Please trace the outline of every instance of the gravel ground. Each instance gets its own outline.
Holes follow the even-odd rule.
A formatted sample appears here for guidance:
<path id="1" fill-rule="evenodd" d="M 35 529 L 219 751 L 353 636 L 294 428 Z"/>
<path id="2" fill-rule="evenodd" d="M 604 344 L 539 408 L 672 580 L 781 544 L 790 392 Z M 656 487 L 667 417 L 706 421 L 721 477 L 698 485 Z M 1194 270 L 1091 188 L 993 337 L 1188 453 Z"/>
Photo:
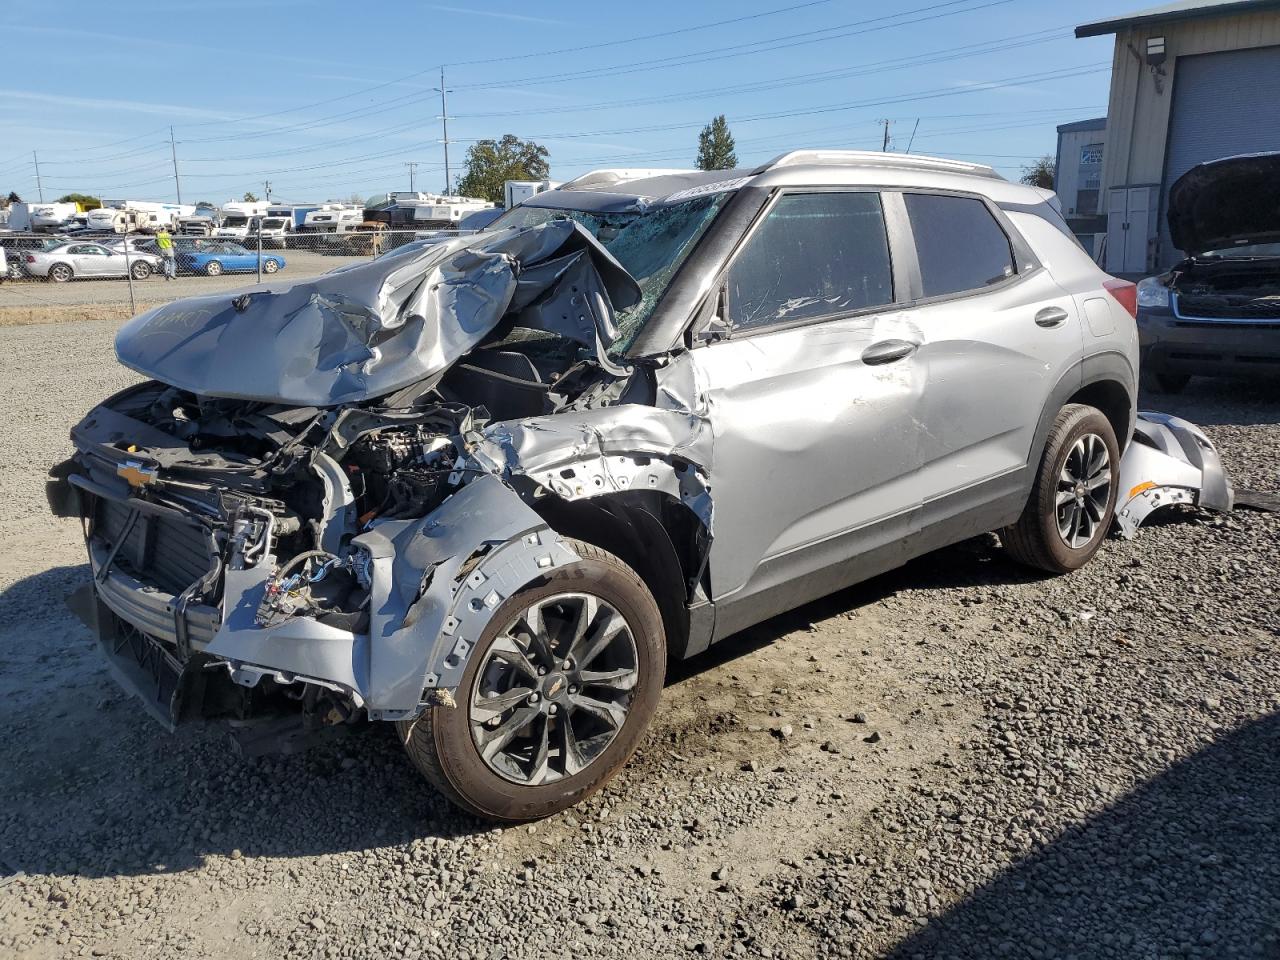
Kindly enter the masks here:
<path id="1" fill-rule="evenodd" d="M 1226 518 L 1182 512 L 1144 530 L 1135 543 L 1112 541 L 1085 571 L 1044 580 L 1006 562 L 991 537 L 970 541 L 761 626 L 673 672 L 655 730 L 617 781 L 580 809 L 527 828 L 497 830 L 458 814 L 416 778 L 387 729 L 376 726 L 300 757 L 238 760 L 214 728 L 163 734 L 111 685 L 84 631 L 64 611 L 61 598 L 86 577 L 76 525 L 47 518 L 40 485 L 45 467 L 66 454 L 66 429 L 92 403 L 130 378 L 110 361 L 110 323 L 0 329 L 4 512 L 0 520 L 0 771 L 0 955 L 22 957 L 512 957 L 755 956 L 1143 958 L 1280 957 L 1280 516 L 1242 511 Z M 1184 396 L 1150 401 L 1205 425 L 1239 485 L 1275 491 L 1280 450 L 1280 390 L 1200 380 Z"/>

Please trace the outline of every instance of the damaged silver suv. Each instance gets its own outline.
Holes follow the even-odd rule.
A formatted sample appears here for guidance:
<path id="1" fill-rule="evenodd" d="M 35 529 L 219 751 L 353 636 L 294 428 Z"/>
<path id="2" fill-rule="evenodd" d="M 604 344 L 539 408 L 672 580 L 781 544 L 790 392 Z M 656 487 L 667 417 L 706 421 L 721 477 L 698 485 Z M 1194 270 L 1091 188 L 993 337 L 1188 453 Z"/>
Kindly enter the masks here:
<path id="1" fill-rule="evenodd" d="M 367 720 L 394 721 L 413 764 L 453 801 L 482 816 L 517 822 L 558 812 L 601 787 L 628 759 L 655 713 L 668 660 L 693 656 L 730 633 L 961 539 L 996 529 L 1015 559 L 1055 573 L 1080 568 L 1099 548 L 1117 504 L 1120 453 L 1134 430 L 1137 353 L 1134 287 L 1102 274 L 1069 236 L 1048 192 L 1007 182 L 987 167 L 915 156 L 800 151 L 748 171 L 598 171 L 514 207 L 483 233 L 431 246 L 412 245 L 317 278 L 180 301 L 133 318 L 117 335 L 118 359 L 149 379 L 101 403 L 72 431 L 75 455 L 55 470 L 49 497 L 58 514 L 83 518 L 93 578 L 73 603 L 95 629 L 116 677 L 168 725 L 195 718 L 232 718 L 247 750 L 296 743 L 326 728 Z"/>

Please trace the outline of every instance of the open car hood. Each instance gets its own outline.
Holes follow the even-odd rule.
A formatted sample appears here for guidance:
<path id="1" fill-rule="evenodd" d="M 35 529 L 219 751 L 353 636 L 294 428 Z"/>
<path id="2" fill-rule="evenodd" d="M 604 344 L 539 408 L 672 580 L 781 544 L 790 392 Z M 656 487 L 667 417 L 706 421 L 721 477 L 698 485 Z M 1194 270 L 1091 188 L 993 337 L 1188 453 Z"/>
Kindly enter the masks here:
<path id="1" fill-rule="evenodd" d="M 613 311 L 639 302 L 641 290 L 627 272 L 579 223 L 556 219 L 533 227 L 481 234 L 433 245 L 409 244 L 376 259 L 288 285 L 262 285 L 232 292 L 177 301 L 132 318 L 117 334 L 116 349 L 120 362 L 144 375 L 203 396 L 303 406 L 328 406 L 378 397 L 439 374 L 483 340 L 506 317 L 519 326 L 549 331 L 584 345 L 604 364 L 605 352 L 617 335 Z"/>
<path id="2" fill-rule="evenodd" d="M 1280 242 L 1280 152 L 1236 156 L 1199 164 L 1180 177 L 1170 189 L 1167 215 L 1171 238 L 1175 246 L 1186 254 L 1194 255 L 1244 244 Z"/>

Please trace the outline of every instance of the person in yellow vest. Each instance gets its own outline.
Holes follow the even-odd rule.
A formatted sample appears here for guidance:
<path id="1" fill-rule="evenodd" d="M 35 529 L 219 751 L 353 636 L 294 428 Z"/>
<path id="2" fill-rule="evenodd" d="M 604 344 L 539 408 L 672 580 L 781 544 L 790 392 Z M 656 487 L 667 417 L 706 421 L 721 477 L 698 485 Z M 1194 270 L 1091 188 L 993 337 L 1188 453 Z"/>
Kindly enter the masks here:
<path id="1" fill-rule="evenodd" d="M 156 236 L 156 243 L 161 256 L 164 262 L 164 272 L 166 280 L 176 279 L 176 262 L 172 237 L 166 227 L 161 227 Z"/>

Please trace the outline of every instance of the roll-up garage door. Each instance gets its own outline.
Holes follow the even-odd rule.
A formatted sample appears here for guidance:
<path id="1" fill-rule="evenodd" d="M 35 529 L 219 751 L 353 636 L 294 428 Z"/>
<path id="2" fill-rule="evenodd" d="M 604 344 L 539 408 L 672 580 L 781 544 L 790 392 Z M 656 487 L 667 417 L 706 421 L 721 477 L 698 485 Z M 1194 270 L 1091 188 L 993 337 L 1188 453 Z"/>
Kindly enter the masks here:
<path id="1" fill-rule="evenodd" d="M 1170 266 L 1180 258 L 1169 237 L 1166 214 L 1168 188 L 1186 171 L 1198 163 L 1233 155 L 1280 150 L 1280 46 L 1181 57 L 1177 59 L 1160 210 L 1160 266 Z"/>

